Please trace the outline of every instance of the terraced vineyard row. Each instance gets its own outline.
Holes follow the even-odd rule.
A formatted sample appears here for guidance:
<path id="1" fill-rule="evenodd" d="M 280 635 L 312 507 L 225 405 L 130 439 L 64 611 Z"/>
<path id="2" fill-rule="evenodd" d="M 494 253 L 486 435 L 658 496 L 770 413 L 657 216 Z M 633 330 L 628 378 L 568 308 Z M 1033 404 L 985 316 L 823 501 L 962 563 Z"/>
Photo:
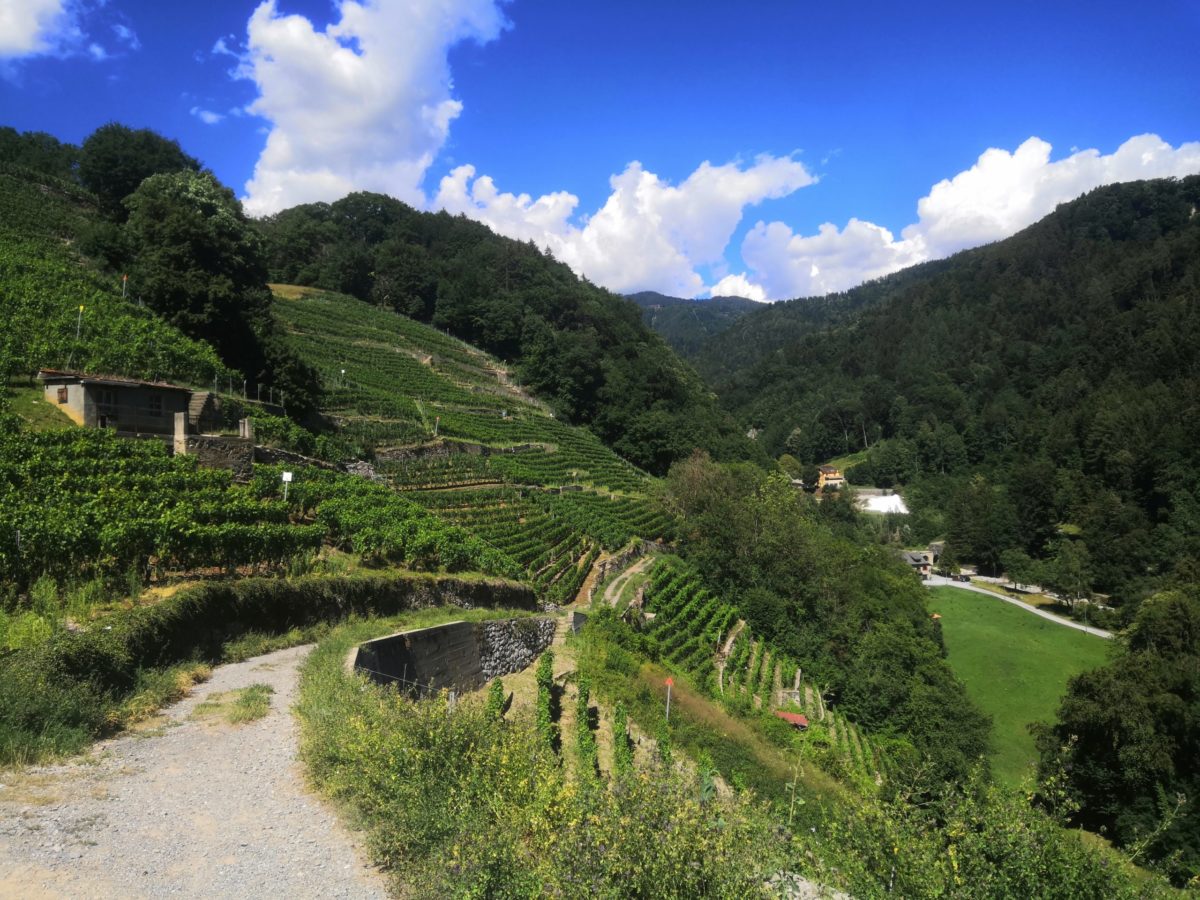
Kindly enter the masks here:
<path id="1" fill-rule="evenodd" d="M 609 496 L 580 491 L 561 494 L 537 490 L 510 488 L 494 488 L 477 490 L 413 492 L 409 495 L 445 520 L 471 531 L 519 563 L 553 603 L 566 603 L 574 598 L 601 550 L 615 551 L 635 538 L 662 538 L 672 529 L 670 519 L 647 500 Z"/>
<path id="2" fill-rule="evenodd" d="M 510 397 L 504 403 L 480 404 L 512 407 L 520 398 L 516 392 L 506 388 L 497 378 L 497 368 L 487 355 L 457 339 L 428 326 L 348 297 L 311 290 L 282 287 L 278 289 L 279 294 L 298 292 L 299 296 L 276 303 L 276 312 L 292 332 L 302 338 L 319 333 L 325 352 L 319 357 L 328 363 L 326 367 L 335 375 L 352 363 L 366 390 L 387 389 L 387 381 L 381 372 L 362 366 L 366 359 L 388 365 L 395 356 L 423 365 L 435 372 L 449 385 L 464 385 L 472 395 L 499 392 L 507 393 Z M 340 356 L 336 351 L 351 346 L 354 351 Z M 471 387 L 490 388 L 489 391 L 470 392 Z M 441 388 L 429 385 L 436 392 Z"/>
<path id="3" fill-rule="evenodd" d="M 280 467 L 256 466 L 252 485 L 236 484 L 228 471 L 198 468 L 195 457 L 171 456 L 161 441 L 128 441 L 103 430 L 75 430 L 0 435 L 0 580 L 23 589 L 45 573 L 63 581 L 81 576 L 113 579 L 131 572 L 141 578 L 151 565 L 163 573 L 243 566 L 278 568 L 290 557 L 331 544 L 370 559 L 382 559 L 424 569 L 473 570 L 511 576 L 520 574 L 513 561 L 463 529 L 454 528 L 410 500 L 365 479 L 314 469 L 298 470 L 286 503 L 281 496 Z"/>
<path id="4" fill-rule="evenodd" d="M 502 366 L 481 352 L 429 327 L 349 297 L 281 287 L 277 291 L 293 299 L 277 299 L 273 308 L 293 347 L 320 371 L 327 395 L 324 407 L 346 437 L 372 449 L 422 444 L 438 438 L 466 441 L 499 448 L 538 443 L 542 450 L 490 458 L 484 461 L 414 461 L 391 469 L 394 487 L 426 488 L 498 481 L 543 485 L 590 484 L 632 494 L 646 491 L 647 475 L 615 455 L 589 432 L 562 424 L 549 415 L 543 405 L 510 386 Z M 470 477 L 459 480 L 453 476 L 460 470 L 470 470 Z"/>
<path id="5" fill-rule="evenodd" d="M 430 456 L 398 460 L 379 459 L 377 469 L 399 490 L 419 490 L 465 486 L 502 482 L 517 485 L 547 486 L 590 485 L 632 493 L 643 493 L 649 485 L 646 477 L 609 452 L 591 453 L 590 448 L 577 446 L 553 449 L 527 443 L 518 452 L 504 452 L 502 447 L 487 455 L 463 452 L 442 456 Z"/>
<path id="6" fill-rule="evenodd" d="M 825 705 L 817 688 L 802 681 L 800 666 L 765 642 L 755 638 L 731 605 L 715 597 L 704 588 L 700 576 L 674 557 L 662 557 L 655 563 L 645 594 L 646 607 L 654 616 L 648 629 L 658 640 L 662 660 L 690 674 L 716 694 L 747 696 L 756 707 L 804 712 L 812 726 L 827 733 L 831 747 L 855 773 L 876 780 L 886 763 L 854 724 Z"/>

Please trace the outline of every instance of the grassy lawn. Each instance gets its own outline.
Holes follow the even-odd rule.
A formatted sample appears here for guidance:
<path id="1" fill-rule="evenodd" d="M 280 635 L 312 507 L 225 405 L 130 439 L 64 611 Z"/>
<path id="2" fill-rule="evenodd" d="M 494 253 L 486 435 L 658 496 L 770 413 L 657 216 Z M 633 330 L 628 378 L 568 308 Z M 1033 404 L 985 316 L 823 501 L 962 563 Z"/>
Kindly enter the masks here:
<path id="1" fill-rule="evenodd" d="M 850 467 L 866 460 L 868 455 L 866 451 L 859 451 L 854 453 L 849 454 L 829 460 L 822 464 L 836 467 L 845 475 L 847 469 Z"/>
<path id="2" fill-rule="evenodd" d="M 1033 741 L 1025 726 L 1036 721 L 1052 722 L 1069 677 L 1105 663 L 1109 641 L 1052 623 L 1008 604 L 955 588 L 935 588 L 930 591 L 929 608 L 942 616 L 941 623 L 949 660 L 975 702 L 993 717 L 992 762 L 997 778 L 1011 785 L 1018 784 L 1036 757 Z"/>
<path id="3" fill-rule="evenodd" d="M 33 431 L 40 431 L 58 428 L 71 428 L 75 425 L 67 416 L 56 407 L 43 399 L 43 392 L 40 386 L 27 383 L 20 383 L 9 386 L 5 389 L 11 412 L 23 419 L 26 427 Z"/>

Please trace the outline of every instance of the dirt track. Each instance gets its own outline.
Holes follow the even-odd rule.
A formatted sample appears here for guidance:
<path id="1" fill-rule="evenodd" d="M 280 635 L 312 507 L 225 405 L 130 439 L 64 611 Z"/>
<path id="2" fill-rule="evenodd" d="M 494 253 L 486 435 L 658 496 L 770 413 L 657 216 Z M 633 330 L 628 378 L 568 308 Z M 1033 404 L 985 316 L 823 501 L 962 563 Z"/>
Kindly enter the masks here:
<path id="1" fill-rule="evenodd" d="M 222 667 L 187 699 L 166 710 L 158 726 L 102 743 L 82 759 L 61 765 L 0 773 L 0 898 L 248 897 L 385 898 L 384 876 L 366 865 L 351 836 L 328 807 L 307 788 L 297 758 L 297 726 L 290 709 L 295 698 L 298 665 L 310 648 L 302 646 Z M 272 686 L 271 710 L 264 718 L 239 726 L 194 716 L 195 707 L 214 693 L 231 691 L 257 683 Z"/>

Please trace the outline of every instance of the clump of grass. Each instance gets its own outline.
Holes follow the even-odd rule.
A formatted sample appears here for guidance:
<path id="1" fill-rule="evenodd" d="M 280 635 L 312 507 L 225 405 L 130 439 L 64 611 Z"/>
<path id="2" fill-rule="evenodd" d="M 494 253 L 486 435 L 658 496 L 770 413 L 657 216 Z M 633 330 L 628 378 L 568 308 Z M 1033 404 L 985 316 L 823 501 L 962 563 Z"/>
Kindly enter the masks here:
<path id="1" fill-rule="evenodd" d="M 255 631 L 247 633 L 225 644 L 221 656 L 223 662 L 239 662 L 258 656 L 288 648 L 318 641 L 328 633 L 332 626 L 328 623 L 324 622 L 305 627 L 294 627 L 283 633 L 274 634 Z"/>
<path id="2" fill-rule="evenodd" d="M 274 693 L 274 689 L 267 684 L 257 683 L 246 688 L 241 691 L 226 716 L 227 720 L 232 724 L 238 724 L 253 721 L 262 718 L 270 711 L 270 695 Z"/>
<path id="3" fill-rule="evenodd" d="M 193 718 L 204 720 L 222 720 L 229 724 L 242 724 L 262 718 L 270 711 L 270 696 L 275 690 L 265 683 L 257 683 L 244 688 L 227 692 L 214 693 L 197 706 L 193 712 Z"/>
<path id="4" fill-rule="evenodd" d="M 139 673 L 137 688 L 124 702 L 108 711 L 106 725 L 112 729 L 126 727 L 155 716 L 162 707 L 183 698 L 195 684 L 208 680 L 212 673 L 212 667 L 204 663 L 190 661 L 161 670 L 146 670 Z"/>

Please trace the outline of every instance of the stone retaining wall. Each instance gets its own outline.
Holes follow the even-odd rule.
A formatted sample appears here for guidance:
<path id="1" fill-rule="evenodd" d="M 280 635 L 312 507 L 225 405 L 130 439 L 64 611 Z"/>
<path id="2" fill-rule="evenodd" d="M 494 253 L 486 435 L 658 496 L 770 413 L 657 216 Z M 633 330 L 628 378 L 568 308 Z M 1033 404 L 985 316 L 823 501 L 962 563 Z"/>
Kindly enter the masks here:
<path id="1" fill-rule="evenodd" d="M 244 481 L 250 478 L 255 455 L 252 442 L 244 438 L 214 435 L 187 435 L 185 439 L 184 454 L 198 458 L 199 465 L 207 468 L 226 469 L 232 472 L 235 480 Z"/>
<path id="2" fill-rule="evenodd" d="M 597 575 L 588 592 L 588 602 L 592 601 L 603 583 L 608 577 L 627 568 L 630 564 L 639 558 L 651 552 L 660 551 L 664 549 L 661 544 L 644 540 L 630 546 L 612 557 L 599 563 Z"/>
<path id="3" fill-rule="evenodd" d="M 539 450 L 548 451 L 552 449 L 548 444 L 529 443 L 506 447 L 492 447 L 480 444 L 466 442 L 439 440 L 417 446 L 389 448 L 377 450 L 376 455 L 377 460 L 398 461 L 431 458 L 445 458 L 458 454 L 486 456 L 501 454 L 511 454 Z"/>
<path id="4" fill-rule="evenodd" d="M 483 678 L 487 681 L 499 676 L 522 670 L 532 663 L 553 641 L 556 624 L 552 618 L 521 618 L 480 623 L 480 659 Z"/>

